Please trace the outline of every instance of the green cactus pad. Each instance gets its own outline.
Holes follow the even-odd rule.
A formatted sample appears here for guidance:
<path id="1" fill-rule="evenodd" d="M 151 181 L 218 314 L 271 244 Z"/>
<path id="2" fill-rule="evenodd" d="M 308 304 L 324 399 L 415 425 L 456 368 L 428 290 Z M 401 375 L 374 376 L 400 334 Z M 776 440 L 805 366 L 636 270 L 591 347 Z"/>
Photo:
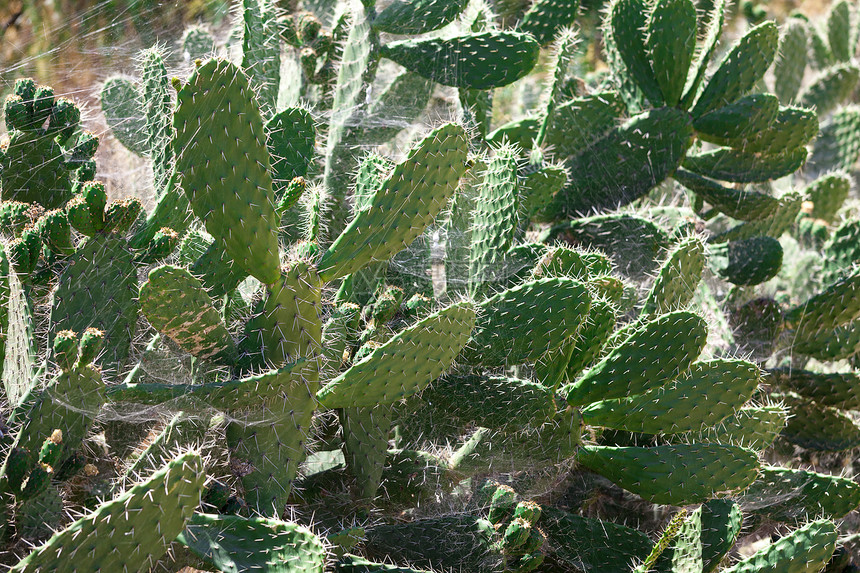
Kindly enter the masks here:
<path id="1" fill-rule="evenodd" d="M 307 388 L 308 378 L 312 361 L 302 359 L 278 369 L 225 382 L 213 382 L 198 384 L 127 383 L 110 386 L 105 393 L 112 402 L 127 402 L 141 404 L 158 404 L 179 399 L 198 399 L 212 407 L 224 411 L 232 411 L 265 406 L 274 406 L 285 396 L 295 395 L 297 391 L 301 394 L 299 387 Z"/>
<path id="2" fill-rule="evenodd" d="M 711 111 L 732 103 L 745 94 L 761 79 L 774 60 L 778 46 L 778 29 L 774 22 L 765 22 L 750 30 L 734 44 L 717 69 L 709 79 L 706 86 L 697 100 L 692 110 L 694 116 L 699 117 Z"/>
<path id="3" fill-rule="evenodd" d="M 644 316 L 661 314 L 682 309 L 692 300 L 704 269 L 705 257 L 705 246 L 698 237 L 690 237 L 680 242 L 673 250 L 661 267 L 660 271 L 645 301 L 642 312 Z"/>
<path id="4" fill-rule="evenodd" d="M 762 218 L 741 224 L 721 233 L 711 236 L 709 240 L 710 244 L 718 244 L 730 241 L 738 241 L 764 235 L 777 238 L 793 227 L 802 207 L 802 196 L 796 192 L 788 192 L 777 200 L 778 206 L 773 212 Z"/>
<path id="5" fill-rule="evenodd" d="M 139 298 L 142 312 L 147 318 L 152 326 L 178 343 L 183 349 L 202 359 L 229 359 L 235 352 L 235 345 L 212 302 L 199 280 L 192 276 L 186 269 L 169 265 L 165 265 L 150 271 L 148 281 L 141 286 Z"/>
<path id="6" fill-rule="evenodd" d="M 674 178 L 685 187 L 689 189 L 723 213 L 733 218 L 745 221 L 755 220 L 764 218 L 775 213 L 779 207 L 779 200 L 766 194 L 750 190 L 739 189 L 723 186 L 718 183 L 682 169 L 678 169 L 674 174 Z"/>
<path id="7" fill-rule="evenodd" d="M 636 396 L 593 403 L 582 410 L 583 419 L 587 424 L 634 432 L 653 434 L 675 434 L 717 425 L 730 416 L 750 398 L 760 382 L 760 371 L 753 364 L 743 361 L 713 360 L 705 362 L 694 363 L 689 370 L 667 385 Z"/>
<path id="8" fill-rule="evenodd" d="M 742 141 L 740 145 L 734 145 L 738 150 L 749 153 L 772 154 L 779 155 L 789 150 L 804 146 L 813 140 L 818 133 L 819 126 L 818 115 L 812 110 L 794 107 L 782 107 L 770 126 L 757 132 L 752 136 Z"/>
<path id="9" fill-rule="evenodd" d="M 676 106 L 681 99 L 687 80 L 687 75 L 694 57 L 697 37 L 697 14 L 695 4 L 690 0 L 660 0 L 653 6 L 648 21 L 645 43 L 654 76 L 663 96 L 663 101 L 670 106 Z"/>
<path id="10" fill-rule="evenodd" d="M 370 207 L 359 212 L 319 261 L 320 277 L 326 282 L 352 273 L 374 260 L 386 260 L 407 246 L 422 233 L 441 211 L 455 191 L 460 177 L 464 174 L 466 167 L 467 142 L 463 128 L 453 124 L 448 124 L 434 131 L 412 149 L 404 162 L 398 164 L 371 200 Z"/>
<path id="11" fill-rule="evenodd" d="M 488 366 L 496 366 L 536 361 L 545 353 L 554 349 L 576 333 L 588 313 L 591 299 L 585 286 L 575 279 L 559 278 L 547 278 L 527 283 L 495 295 L 477 306 L 478 318 L 472 338 L 462 357 L 466 362 Z"/>
<path id="12" fill-rule="evenodd" d="M 278 32 L 279 26 L 277 19 L 278 12 L 273 5 L 257 0 L 242 0 L 242 21 L 243 25 L 242 42 L 242 60 L 241 67 L 247 74 L 257 93 L 261 109 L 265 111 L 267 116 L 271 115 L 277 103 L 280 79 L 280 40 Z"/>
<path id="13" fill-rule="evenodd" d="M 38 213 L 39 209 L 28 203 L 10 200 L 4 200 L 0 205 L 0 224 L 5 235 L 19 237 L 24 229 L 35 222 L 34 218 L 39 216 Z"/>
<path id="14" fill-rule="evenodd" d="M 105 332 L 104 352 L 99 363 L 103 368 L 118 373 L 128 355 L 137 320 L 137 271 L 133 261 L 133 254 L 118 236 L 99 236 L 91 239 L 71 257 L 70 264 L 60 276 L 57 290 L 53 294 L 51 314 L 51 331 L 53 335 L 65 329 L 81 333 L 91 326 Z M 90 288 L 95 283 L 100 288 Z"/>
<path id="15" fill-rule="evenodd" d="M 785 313 L 785 324 L 794 330 L 794 340 L 799 341 L 804 341 L 812 339 L 820 332 L 844 325 L 860 317 L 860 297 L 857 292 L 860 288 L 860 270 L 851 275 L 833 284 L 823 291 L 813 296 L 804 303 L 794 307 Z"/>
<path id="16" fill-rule="evenodd" d="M 348 348 L 358 344 L 358 333 L 360 317 L 360 307 L 356 304 L 347 302 L 338 304 L 325 324 L 322 333 L 322 351 L 325 358 L 337 372 L 344 360 L 344 353 Z"/>
<path id="17" fill-rule="evenodd" d="M 531 35 L 517 32 L 493 31 L 444 39 L 434 38 L 419 40 L 407 40 L 385 44 L 380 50 L 380 55 L 389 59 L 422 76 L 445 85 L 483 90 L 507 85 L 526 75 L 537 63 L 539 52 L 539 44 Z M 487 65 L 487 62 L 504 62 L 504 65 Z"/>
<path id="18" fill-rule="evenodd" d="M 812 84 L 806 87 L 798 97 L 798 101 L 802 106 L 814 109 L 820 117 L 828 113 L 850 98 L 860 80 L 860 68 L 853 64 L 841 64 L 824 69 Z"/>
<path id="19" fill-rule="evenodd" d="M 513 245 L 519 221 L 519 207 L 517 165 L 518 149 L 504 144 L 489 161 L 475 200 L 475 207 L 472 213 L 469 276 L 471 292 L 478 292 L 485 287 L 484 283 L 498 280 L 500 272 L 506 273 L 503 263 L 504 256 Z"/>
<path id="20" fill-rule="evenodd" d="M 266 123 L 267 145 L 270 157 L 275 199 L 280 199 L 290 182 L 297 177 L 305 177 L 313 161 L 316 131 L 313 118 L 307 110 L 300 108 L 288 108 L 279 112 Z"/>
<path id="21" fill-rule="evenodd" d="M 598 252 L 584 252 L 562 246 L 557 246 L 547 250 L 533 268 L 532 273 L 532 278 L 556 278 L 563 277 L 574 278 L 585 281 L 609 274 L 612 269 L 609 258 Z"/>
<path id="22" fill-rule="evenodd" d="M 693 125 L 700 139 L 712 143 L 744 149 L 747 141 L 761 131 L 770 127 L 779 114 L 779 101 L 777 97 L 771 94 L 753 94 L 741 98 L 735 102 L 714 110 L 694 120 Z"/>
<path id="23" fill-rule="evenodd" d="M 364 360 L 354 365 L 323 388 L 317 396 L 321 403 L 328 408 L 371 406 L 393 402 L 416 393 L 448 369 L 467 342 L 475 324 L 475 311 L 467 303 L 457 303 L 428 317 L 396 335 L 386 343 L 376 349 Z"/>
<path id="24" fill-rule="evenodd" d="M 200 279 L 212 298 L 221 297 L 237 288 L 243 280 L 247 279 L 247 273 L 234 262 L 218 242 L 199 241 L 194 237 L 183 244 L 190 249 L 193 243 L 203 248 L 203 253 L 198 256 L 194 252 L 190 268 L 192 274 Z M 184 245 L 180 245 L 180 252 Z M 194 236 L 186 235 L 186 238 Z"/>
<path id="25" fill-rule="evenodd" d="M 421 570 L 408 567 L 404 567 L 383 563 L 376 563 L 354 555 L 346 554 L 335 565 L 334 573 L 433 573 L 427 570 Z"/>
<path id="26" fill-rule="evenodd" d="M 310 530 L 299 525 L 268 518 L 246 518 L 238 516 L 199 514 L 194 514 L 177 540 L 197 555 L 222 571 L 240 571 L 263 570 L 273 573 L 322 573 L 325 569 L 325 549 L 321 540 Z"/>
<path id="27" fill-rule="evenodd" d="M 635 331 L 598 363 L 576 381 L 560 389 L 570 405 L 582 405 L 597 401 L 638 395 L 669 383 L 689 367 L 702 351 L 707 337 L 707 326 L 702 318 L 690 312 L 679 311 L 657 317 Z"/>
<path id="28" fill-rule="evenodd" d="M 351 122 L 357 107 L 363 105 L 366 94 L 368 75 L 375 72 L 376 63 L 371 61 L 371 55 L 376 55 L 371 25 L 371 14 L 367 7 L 357 1 L 347 3 L 338 24 L 341 28 L 339 34 L 342 45 L 339 58 L 340 62 L 331 98 L 332 115 L 329 122 L 329 130 L 326 146 L 323 185 L 331 193 L 334 200 L 333 211 L 334 224 L 331 233 L 335 234 L 341 231 L 348 213 L 348 206 L 346 202 L 346 188 L 349 182 L 344 176 L 344 166 L 353 166 L 352 150 L 342 145 L 347 133 L 347 121 Z"/>
<path id="29" fill-rule="evenodd" d="M 245 337 L 240 346 L 245 361 L 255 365 L 268 364 L 281 365 L 318 352 L 322 333 L 322 324 L 319 315 L 321 304 L 321 282 L 314 268 L 304 261 L 298 261 L 290 266 L 275 284 L 267 288 L 267 296 L 255 307 L 253 317 L 246 323 Z"/>
<path id="30" fill-rule="evenodd" d="M 148 154 L 149 149 L 147 139 L 146 120 L 143 111 L 138 90 L 132 81 L 121 77 L 115 77 L 107 80 L 102 89 L 100 96 L 101 105 L 106 121 L 114 136 L 124 146 L 137 155 L 144 156 Z"/>
<path id="31" fill-rule="evenodd" d="M 532 149 L 533 145 L 541 126 L 541 119 L 534 117 L 529 117 L 518 120 L 515 120 L 502 125 L 487 135 L 486 141 L 494 145 L 500 145 L 506 142 L 518 145 L 522 149 L 528 150 Z"/>
<path id="32" fill-rule="evenodd" d="M 856 44 L 850 43 L 855 33 L 851 28 L 856 24 L 851 4 L 844 0 L 833 2 L 827 15 L 826 29 L 828 46 L 834 58 L 839 61 L 847 61 L 852 58 L 856 49 Z"/>
<path id="33" fill-rule="evenodd" d="M 796 147 L 780 153 L 769 155 L 760 155 L 755 153 L 733 149 L 723 148 L 695 155 L 687 156 L 683 162 L 684 168 L 704 176 L 739 183 L 764 182 L 783 177 L 797 171 L 807 160 L 807 150 L 803 147 Z"/>
<path id="34" fill-rule="evenodd" d="M 809 37 L 809 56 L 811 56 L 810 63 L 811 68 L 823 69 L 836 63 L 835 59 L 825 39 L 816 26 L 807 26 Z M 808 23 L 808 18 L 803 16 L 804 21 Z"/>
<path id="35" fill-rule="evenodd" d="M 616 0 L 610 3 L 607 22 L 610 29 L 611 38 L 619 53 L 627 72 L 639 88 L 655 107 L 663 104 L 663 95 L 651 64 L 646 43 L 646 32 L 648 28 L 649 8 L 647 4 L 640 0 Z"/>
<path id="36" fill-rule="evenodd" d="M 847 478 L 826 475 L 809 471 L 775 467 L 763 467 L 759 477 L 742 495 L 740 500 L 748 512 L 760 515 L 772 520 L 787 523 L 795 523 L 803 520 L 810 515 L 825 516 L 831 519 L 840 519 L 860 505 L 860 485 Z"/>
<path id="37" fill-rule="evenodd" d="M 727 418 L 720 424 L 686 436 L 679 436 L 684 441 L 691 441 L 699 443 L 728 444 L 741 446 L 756 451 L 762 451 L 768 448 L 785 427 L 788 416 L 788 410 L 780 406 L 747 406 L 737 410 L 734 415 Z"/>
<path id="38" fill-rule="evenodd" d="M 172 121 L 173 104 L 172 91 L 164 61 L 165 55 L 164 50 L 158 45 L 143 51 L 140 57 L 142 61 L 140 65 L 142 81 L 141 92 L 143 105 L 142 110 L 146 119 L 146 135 L 147 155 L 152 159 L 153 183 L 158 197 L 164 192 L 173 170 L 173 150 L 170 143 L 173 134 Z"/>
<path id="39" fill-rule="evenodd" d="M 810 450 L 827 451 L 842 451 L 858 447 L 860 443 L 860 429 L 848 414 L 839 410 L 821 405 L 805 399 L 796 398 L 789 396 L 782 397 L 790 407 L 791 416 L 781 435 L 790 442 Z"/>
<path id="40" fill-rule="evenodd" d="M 479 426 L 491 429 L 503 429 L 512 425 L 516 428 L 530 425 L 537 426 L 549 419 L 554 412 L 553 396 L 550 389 L 538 383 L 514 378 L 477 374 L 455 373 L 439 379 L 423 392 L 421 396 L 422 401 L 431 406 L 440 416 L 458 421 L 464 426 L 470 422 L 474 422 Z"/>
<path id="41" fill-rule="evenodd" d="M 704 502 L 721 494 L 743 489 L 750 485 L 757 476 L 759 469 L 758 459 L 753 452 L 736 446 L 701 444 L 658 446 L 649 448 L 627 447 L 583 446 L 576 457 L 577 462 L 609 479 L 618 485 L 654 503 L 677 505 L 686 505 Z"/>
<path id="42" fill-rule="evenodd" d="M 728 11 L 728 0 L 715 0 L 707 17 L 703 41 L 697 52 L 695 61 L 692 67 L 696 73 L 689 73 L 684 96 L 681 102 L 682 107 L 688 109 L 699 95 L 701 90 L 701 85 L 724 28 L 725 19 Z"/>
<path id="43" fill-rule="evenodd" d="M 467 3 L 463 0 L 398 0 L 386 6 L 376 17 L 373 21 L 373 25 L 378 31 L 401 35 L 415 35 L 427 33 L 442 27 L 451 22 L 465 9 Z"/>
<path id="44" fill-rule="evenodd" d="M 34 330 L 34 321 L 30 302 L 19 277 L 12 269 L 4 247 L 0 246 L 0 325 L 2 329 L 0 336 L 0 372 L 5 393 L 13 406 L 17 406 L 35 384 L 32 374 L 36 358 L 36 346 L 33 334 Z"/>
<path id="45" fill-rule="evenodd" d="M 774 92 L 782 102 L 790 103 L 796 98 L 803 79 L 807 64 L 807 51 L 808 41 L 805 23 L 796 18 L 790 18 L 784 26 L 780 43 L 780 48 L 773 66 L 774 78 Z"/>
<path id="46" fill-rule="evenodd" d="M 761 236 L 715 245 L 710 248 L 710 255 L 708 262 L 712 271 L 727 281 L 737 285 L 756 285 L 775 277 L 783 265 L 783 250 L 780 242 L 771 237 Z"/>
<path id="47" fill-rule="evenodd" d="M 381 482 L 388 450 L 389 437 L 392 427 L 392 404 L 383 404 L 374 407 L 342 408 L 338 412 L 343 432 L 343 450 L 348 470 L 356 479 L 355 489 L 358 497 L 362 499 L 373 499 L 376 495 Z"/>
<path id="48" fill-rule="evenodd" d="M 665 229 L 651 221 L 632 214 L 610 214 L 584 218 L 578 218 L 550 228 L 541 235 L 539 240 L 544 243 L 552 243 L 560 240 L 577 247 L 596 249 L 605 253 L 611 257 L 617 270 L 626 275 L 641 279 L 647 276 L 656 266 L 662 251 L 670 246 L 670 238 Z"/>
<path id="49" fill-rule="evenodd" d="M 531 34 L 543 47 L 555 40 L 562 28 L 573 24 L 580 6 L 579 0 L 538 0 L 531 5 L 517 26 L 518 30 Z"/>
<path id="50" fill-rule="evenodd" d="M 854 263 L 860 258 L 860 221 L 853 219 L 848 219 L 841 224 L 832 234 L 824 246 L 826 276 L 822 278 L 825 283 L 834 282 L 837 278 L 850 274 Z"/>
<path id="51" fill-rule="evenodd" d="M 368 529 L 364 547 L 370 558 L 406 561 L 416 566 L 437 568 L 444 567 L 464 568 L 475 573 L 489 573 L 497 570 L 504 558 L 490 549 L 496 533 L 490 522 L 469 514 L 457 514 L 449 516 L 388 525 L 382 525 Z"/>
<path id="52" fill-rule="evenodd" d="M 557 195 L 556 204 L 561 213 L 572 215 L 596 209 L 610 209 L 625 205 L 647 193 L 672 174 L 682 161 L 692 140 L 693 130 L 689 115 L 677 109 L 666 107 L 651 110 L 630 119 L 565 163 L 569 171 L 569 184 Z M 626 165 L 623 171 L 606 170 L 606 165 Z"/>
<path id="53" fill-rule="evenodd" d="M 62 433 L 62 453 L 59 457 L 64 461 L 78 448 L 88 432 L 104 401 L 104 384 L 99 373 L 90 366 L 82 366 L 59 374 L 50 382 L 47 388 L 41 391 L 35 401 L 27 410 L 25 421 L 16 439 L 15 447 L 33 452 L 38 452 L 46 437 L 59 429 Z"/>
<path id="54" fill-rule="evenodd" d="M 835 112 L 827 123 L 822 126 L 821 131 L 813 146 L 813 152 L 810 162 L 817 170 L 842 169 L 848 170 L 852 169 L 860 156 L 860 107 L 851 105 L 843 108 Z"/>
<path id="55" fill-rule="evenodd" d="M 171 542 L 181 533 L 200 501 L 205 477 L 202 460 L 198 454 L 188 453 L 176 457 L 145 481 L 131 488 L 128 492 L 101 505 L 92 513 L 80 519 L 59 532 L 12 568 L 17 573 L 52 571 L 60 573 L 88 570 L 145 570 L 155 565 L 156 561 L 166 552 Z"/>
<path id="56" fill-rule="evenodd" d="M 209 31 L 200 26 L 195 25 L 187 28 L 183 31 L 181 42 L 183 55 L 187 60 L 192 62 L 198 59 L 205 59 L 212 55 L 216 49 L 215 39 Z"/>
<path id="57" fill-rule="evenodd" d="M 529 218 L 539 218 L 542 211 L 551 204 L 555 195 L 563 188 L 567 181 L 567 174 L 563 167 L 549 165 L 531 174 L 522 181 L 519 192 L 523 208 Z"/>
<path id="58" fill-rule="evenodd" d="M 803 189 L 802 194 L 806 200 L 811 201 L 813 205 L 811 216 L 832 223 L 848 196 L 851 185 L 851 178 L 845 172 L 834 172 L 820 177 L 812 182 Z M 838 229 L 834 237 L 839 233 Z"/>
<path id="59" fill-rule="evenodd" d="M 613 304 L 601 298 L 594 298 L 588 316 L 578 332 L 574 342 L 574 348 L 570 355 L 566 370 L 568 380 L 573 380 L 581 373 L 583 369 L 589 366 L 600 356 L 615 327 L 617 316 L 617 310 Z"/>
<path id="60" fill-rule="evenodd" d="M 554 508 L 545 508 L 539 527 L 546 533 L 549 543 L 554 549 L 554 557 L 563 563 L 577 568 L 586 567 L 588 571 L 595 573 L 617 573 L 619 567 L 625 570 L 644 560 L 650 551 L 651 543 L 646 535 L 634 529 L 610 522 L 584 517 Z"/>
<path id="61" fill-rule="evenodd" d="M 712 573 L 719 565 L 721 561 L 733 546 L 741 530 L 742 516 L 740 506 L 732 501 L 724 499 L 715 499 L 707 502 L 691 513 L 685 520 L 673 542 L 659 558 L 655 564 L 655 571 L 679 573 L 689 571 Z"/>
<path id="62" fill-rule="evenodd" d="M 551 149 L 557 158 L 563 159 L 584 151 L 593 143 L 603 137 L 615 127 L 625 111 L 625 106 L 618 92 L 606 91 L 577 98 L 554 107 L 547 120 L 543 144 Z"/>
<path id="63" fill-rule="evenodd" d="M 845 360 L 860 352 L 860 320 L 855 320 L 845 325 L 829 330 L 825 329 L 811 334 L 804 341 L 795 341 L 793 351 L 821 360 Z"/>
<path id="64" fill-rule="evenodd" d="M 820 571 L 830 559 L 836 547 L 837 539 L 837 528 L 831 521 L 821 520 L 812 522 L 762 549 L 750 557 L 725 570 L 724 573 L 814 573 Z"/>
<path id="65" fill-rule="evenodd" d="M 860 375 L 851 372 L 839 373 L 820 373 L 798 369 L 780 368 L 767 371 L 770 375 L 769 382 L 785 390 L 792 391 L 800 395 L 811 399 L 824 406 L 829 406 L 852 410 L 860 408 Z"/>
<path id="66" fill-rule="evenodd" d="M 182 186 L 196 215 L 206 224 L 207 231 L 217 239 L 241 268 L 265 284 L 274 283 L 280 275 L 277 229 L 279 222 L 276 218 L 265 132 L 253 92 L 244 73 L 228 61 L 211 60 L 197 68 L 178 94 L 178 107 L 174 116 L 174 125 L 177 132 L 173 141 L 177 171 L 183 175 Z"/>
<path id="67" fill-rule="evenodd" d="M 61 208 L 72 196 L 69 166 L 64 161 L 64 152 L 60 145 L 49 135 L 40 131 L 15 131 L 11 132 L 0 154 L 0 180 L 3 186 L 3 199 L 40 204 L 47 209 Z"/>
<path id="68" fill-rule="evenodd" d="M 280 515 L 288 498 L 300 464 L 305 459 L 307 442 L 313 416 L 317 406 L 315 394 L 318 388 L 319 366 L 317 360 L 307 360 L 270 374 L 243 380 L 225 389 L 223 399 L 230 408 L 244 406 L 241 402 L 231 405 L 236 396 L 245 401 L 254 400 L 255 406 L 250 410 L 233 414 L 234 422 L 228 425 L 226 433 L 227 443 L 231 449 L 231 465 L 242 469 L 242 483 L 248 504 L 263 515 Z M 260 393 L 267 400 L 261 407 L 257 398 Z"/>

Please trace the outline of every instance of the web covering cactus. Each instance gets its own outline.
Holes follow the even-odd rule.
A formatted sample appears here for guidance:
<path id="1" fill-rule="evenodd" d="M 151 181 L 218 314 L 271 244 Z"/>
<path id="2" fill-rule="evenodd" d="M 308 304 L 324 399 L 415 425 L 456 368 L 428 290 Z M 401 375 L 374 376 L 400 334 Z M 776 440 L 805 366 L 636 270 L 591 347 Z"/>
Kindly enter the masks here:
<path id="1" fill-rule="evenodd" d="M 771 21 L 734 26 L 725 1 L 700 12 L 690 0 L 613 0 L 602 14 L 571 1 L 489 5 L 442 0 L 280 8 L 268 0 L 243 1 L 230 39 L 195 27 L 184 36 L 183 50 L 201 59 L 167 86 L 174 60 L 159 48 L 141 54 L 140 81 L 110 79 L 100 101 L 113 134 L 152 168 L 154 204 L 112 197 L 116 189 L 95 179 L 95 140 L 74 116 L 59 132 L 53 118 L 74 109 L 33 82 L 19 81 L 3 112 L 10 130 L 1 155 L 0 335 L 9 433 L 0 474 L 10 567 L 20 571 L 67 567 L 194 568 L 223 570 L 346 571 L 755 571 L 839 569 L 836 527 L 848 533 L 860 494 L 834 460 L 860 443 L 852 412 L 858 408 L 857 199 L 853 185 L 856 109 L 839 107 L 853 96 L 855 29 L 841 25 L 855 16 L 847 3 L 836 3 L 819 31 L 796 16 L 782 31 Z M 749 542 L 747 535 L 776 528 L 784 535 L 745 560 L 726 557 Z M 794 61 L 787 46 L 813 44 L 809 61 Z M 35 168 L 50 154 L 50 173 Z"/>

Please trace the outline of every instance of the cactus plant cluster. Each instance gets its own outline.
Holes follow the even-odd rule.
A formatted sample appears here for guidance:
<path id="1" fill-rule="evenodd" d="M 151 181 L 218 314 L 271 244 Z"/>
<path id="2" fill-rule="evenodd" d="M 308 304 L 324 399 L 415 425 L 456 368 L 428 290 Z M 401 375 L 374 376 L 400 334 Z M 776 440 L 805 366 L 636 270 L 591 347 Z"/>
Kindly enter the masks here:
<path id="1" fill-rule="evenodd" d="M 860 204 L 853 186 L 860 133 L 853 104 L 860 14 L 846 1 L 836 2 L 821 22 L 797 13 L 778 25 L 747 6 L 748 25 L 730 26 L 734 13 L 720 0 L 701 11 L 692 0 L 612 0 L 601 13 L 585 12 L 575 0 L 537 0 L 528 7 L 456 0 L 349 1 L 328 6 L 305 2 L 289 13 L 268 0 L 242 0 L 234 30 L 224 42 L 200 26 L 185 31 L 179 52 L 194 64 L 180 77 L 171 77 L 172 55 L 157 45 L 141 52 L 139 78 L 110 77 L 101 91 L 101 107 L 113 138 L 152 165 L 154 205 L 110 197 L 93 160 L 100 138 L 83 129 L 78 105 L 27 79 L 17 80 L 2 109 L 8 130 L 0 146 L 0 360 L 5 400 L 0 472 L 0 534 L 11 571 L 267 571 L 682 572 L 853 571 L 859 569 L 854 530 L 860 490 L 850 470 L 860 441 Z M 750 541 L 773 537 L 754 552 Z"/>

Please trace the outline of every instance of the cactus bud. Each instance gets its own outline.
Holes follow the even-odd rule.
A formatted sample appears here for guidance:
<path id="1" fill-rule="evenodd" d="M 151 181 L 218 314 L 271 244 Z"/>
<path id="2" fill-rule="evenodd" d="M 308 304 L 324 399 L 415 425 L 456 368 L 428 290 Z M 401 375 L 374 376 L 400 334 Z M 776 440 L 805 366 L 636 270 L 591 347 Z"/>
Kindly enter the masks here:
<path id="1" fill-rule="evenodd" d="M 81 337 L 79 347 L 79 354 L 77 367 L 81 368 L 92 363 L 102 347 L 104 339 L 104 332 L 95 328 L 90 327 L 85 330 Z"/>
<path id="2" fill-rule="evenodd" d="M 322 27 L 321 23 L 311 12 L 304 12 L 297 15 L 295 24 L 298 36 L 303 44 L 309 44 L 315 41 Z"/>
<path id="3" fill-rule="evenodd" d="M 19 96 L 13 94 L 6 97 L 4 104 L 4 111 L 6 127 L 10 132 L 17 129 L 24 129 L 30 124 L 30 115 L 24 100 Z"/>
<path id="4" fill-rule="evenodd" d="M 70 330 L 62 330 L 55 337 L 53 345 L 53 350 L 54 358 L 62 371 L 69 371 L 73 369 L 74 365 L 77 360 L 79 351 L 79 342 L 76 333 Z"/>
<path id="5" fill-rule="evenodd" d="M 60 457 L 62 453 L 63 432 L 59 429 L 55 429 L 50 436 L 46 439 L 41 448 L 39 458 L 40 463 L 53 467 L 60 461 Z"/>
<path id="6" fill-rule="evenodd" d="M 432 308 L 432 301 L 428 298 L 420 293 L 416 293 L 407 301 L 403 305 L 401 310 L 405 316 L 410 318 L 415 317 L 421 317 L 429 314 Z"/>
<path id="7" fill-rule="evenodd" d="M 38 86 L 35 91 L 33 105 L 33 119 L 35 124 L 41 126 L 49 118 L 55 102 L 55 97 L 53 88 L 46 86 Z"/>
<path id="8" fill-rule="evenodd" d="M 529 537 L 519 549 L 519 552 L 527 555 L 534 553 L 542 548 L 547 539 L 545 534 L 537 528 L 532 527 Z"/>
<path id="9" fill-rule="evenodd" d="M 493 493 L 490 503 L 490 507 L 488 515 L 488 520 L 492 523 L 497 525 L 509 517 L 515 506 L 516 502 L 516 492 L 510 486 L 504 485 L 499 485 Z"/>
<path id="10" fill-rule="evenodd" d="M 30 78 L 21 78 L 15 81 L 13 90 L 14 94 L 25 100 L 33 100 L 36 94 L 37 86 L 34 80 Z"/>
<path id="11" fill-rule="evenodd" d="M 6 233 L 16 236 L 20 236 L 21 232 L 31 223 L 32 208 L 31 204 L 14 201 L 4 201 L 0 206 L 0 227 Z"/>
<path id="12" fill-rule="evenodd" d="M 81 116 L 80 110 L 72 101 L 65 98 L 59 98 L 53 108 L 51 116 L 49 119 L 48 130 L 50 134 L 59 133 L 60 137 L 63 141 L 67 140 L 74 132 L 77 128 L 79 124 Z"/>
<path id="13" fill-rule="evenodd" d="M 107 204 L 107 196 L 106 189 L 103 183 L 94 181 L 85 183 L 82 188 L 81 194 L 90 210 L 91 215 L 98 228 L 97 230 L 102 230 L 104 219 L 104 214 Z"/>
<path id="14" fill-rule="evenodd" d="M 528 540 L 531 532 L 531 525 L 524 519 L 520 518 L 516 518 L 508 525 L 503 534 L 501 545 L 502 550 L 506 553 L 510 553 L 514 552 Z"/>
<path id="15" fill-rule="evenodd" d="M 105 213 L 105 231 L 120 234 L 125 234 L 131 227 L 143 210 L 140 200 L 132 197 L 120 200 L 114 201 L 109 205 Z"/>
<path id="16" fill-rule="evenodd" d="M 297 26 L 293 15 L 285 15 L 278 18 L 279 32 L 282 40 L 288 45 L 296 48 L 301 46 L 301 39 L 299 38 Z"/>
<path id="17" fill-rule="evenodd" d="M 529 524 L 534 525 L 540 518 L 542 510 L 540 505 L 532 501 L 524 501 L 518 503 L 513 514 L 514 518 L 521 518 L 526 520 Z"/>
<path id="18" fill-rule="evenodd" d="M 277 209 L 279 213 L 284 213 L 296 204 L 301 197 L 307 187 L 307 183 L 304 177 L 296 177 L 289 182 L 279 200 Z"/>
<path id="19" fill-rule="evenodd" d="M 36 261 L 38 260 L 38 251 L 34 256 L 30 250 L 30 241 L 27 240 L 23 237 L 14 239 L 6 245 L 8 256 L 16 272 L 22 276 L 27 276 L 34 270 Z"/>
<path id="20" fill-rule="evenodd" d="M 41 239 L 48 248 L 56 254 L 61 255 L 70 255 L 75 251 L 71 236 L 71 227 L 67 215 L 64 211 L 57 209 L 45 213 L 37 222 L 36 227 Z"/>
<path id="21" fill-rule="evenodd" d="M 93 217 L 89 207 L 82 195 L 77 195 L 70 200 L 66 207 L 68 221 L 77 231 L 86 236 L 94 236 L 99 230 Z"/>
<path id="22" fill-rule="evenodd" d="M 536 570 L 543 562 L 546 556 L 542 553 L 532 553 L 521 557 L 515 562 L 514 567 L 510 570 L 514 573 L 526 573 Z"/>
<path id="23" fill-rule="evenodd" d="M 72 160 L 76 162 L 81 162 L 92 158 L 95 154 L 99 145 L 99 137 L 90 131 L 84 131 L 79 137 L 76 145 L 72 151 Z"/>
<path id="24" fill-rule="evenodd" d="M 144 254 L 140 257 L 139 262 L 146 264 L 151 264 L 168 256 L 173 252 L 179 241 L 179 235 L 173 230 L 167 227 L 163 227 L 157 231 L 147 246 Z"/>

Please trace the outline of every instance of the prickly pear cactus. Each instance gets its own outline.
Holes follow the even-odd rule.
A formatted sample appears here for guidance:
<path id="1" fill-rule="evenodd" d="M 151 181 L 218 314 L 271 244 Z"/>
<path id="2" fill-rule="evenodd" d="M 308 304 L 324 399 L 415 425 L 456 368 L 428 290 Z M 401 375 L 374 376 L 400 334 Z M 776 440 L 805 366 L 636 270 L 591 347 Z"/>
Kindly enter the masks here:
<path id="1" fill-rule="evenodd" d="M 100 107 L 112 135 L 147 169 L 145 197 L 119 196 L 126 167 L 109 164 L 102 182 L 95 180 L 97 143 L 82 107 L 30 79 L 15 82 L 2 110 L 6 128 L 0 147 L 0 361 L 3 373 L 0 560 L 13 571 L 201 570 L 302 572 L 469 571 L 480 573 L 851 571 L 860 564 L 851 553 L 860 489 L 848 475 L 860 437 L 855 413 L 860 407 L 860 204 L 853 181 L 860 150 L 856 6 L 837 0 L 822 18 L 798 14 L 772 22 L 764 8 L 747 2 L 737 14 L 722 0 L 611 0 L 603 10 L 574 1 L 468 3 L 461 0 L 311 1 L 298 6 L 266 0 L 243 0 L 228 36 L 218 22 L 186 29 L 178 59 L 159 45 L 141 51 L 135 80 L 112 74 L 101 89 Z"/>

